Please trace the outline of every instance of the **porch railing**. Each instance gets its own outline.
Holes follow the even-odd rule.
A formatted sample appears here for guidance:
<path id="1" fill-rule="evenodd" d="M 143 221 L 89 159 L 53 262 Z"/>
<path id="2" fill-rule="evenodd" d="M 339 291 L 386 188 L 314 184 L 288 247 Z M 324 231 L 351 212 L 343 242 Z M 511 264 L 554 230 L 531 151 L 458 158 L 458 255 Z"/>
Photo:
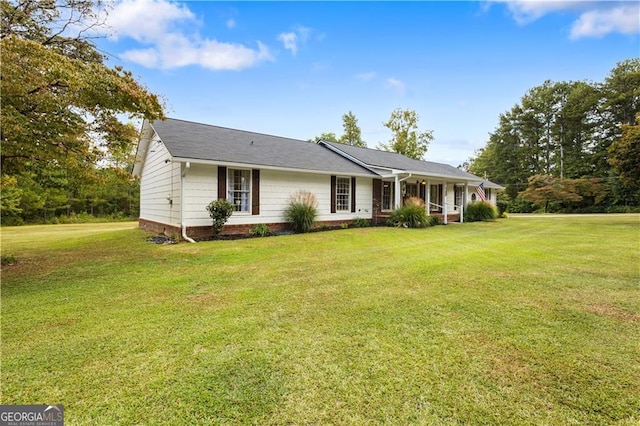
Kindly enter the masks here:
<path id="1" fill-rule="evenodd" d="M 447 206 L 440 205 L 435 203 L 429 202 L 429 208 L 427 212 L 429 214 L 432 206 L 439 208 L 443 215 L 443 219 L 445 225 L 448 221 L 448 216 L 447 218 L 448 213 L 446 207 Z M 454 210 L 458 210 L 459 208 L 460 222 L 463 223 L 463 206 L 461 205 L 454 205 Z"/>

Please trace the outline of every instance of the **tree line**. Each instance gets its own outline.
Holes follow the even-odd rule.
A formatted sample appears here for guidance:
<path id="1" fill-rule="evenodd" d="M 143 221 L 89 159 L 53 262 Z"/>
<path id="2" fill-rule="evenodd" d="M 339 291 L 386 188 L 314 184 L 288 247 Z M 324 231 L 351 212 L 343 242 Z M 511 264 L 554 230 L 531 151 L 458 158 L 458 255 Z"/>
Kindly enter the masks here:
<path id="1" fill-rule="evenodd" d="M 603 82 L 575 81 L 557 82 L 548 81 L 527 91 L 517 104 L 499 116 L 497 125 L 486 144 L 466 166 L 471 173 L 481 176 L 486 174 L 490 179 L 505 186 L 504 200 L 510 202 L 512 211 L 531 211 L 537 209 L 561 211 L 618 211 L 628 207 L 639 206 L 640 199 L 640 58 L 619 61 Z"/>

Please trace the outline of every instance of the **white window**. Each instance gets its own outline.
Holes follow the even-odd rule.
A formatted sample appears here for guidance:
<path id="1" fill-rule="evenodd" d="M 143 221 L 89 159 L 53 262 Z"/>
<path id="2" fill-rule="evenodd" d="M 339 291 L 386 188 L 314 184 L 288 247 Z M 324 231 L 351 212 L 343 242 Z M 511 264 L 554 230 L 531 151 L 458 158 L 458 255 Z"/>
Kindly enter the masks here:
<path id="1" fill-rule="evenodd" d="M 350 211 L 350 192 L 351 182 L 350 178 L 342 177 L 337 177 L 336 182 L 336 211 Z"/>
<path id="2" fill-rule="evenodd" d="M 228 169 L 228 199 L 234 206 L 234 211 L 241 212 L 250 212 L 251 200 L 251 193 L 250 191 L 251 185 L 250 181 L 251 177 L 251 170 Z"/>
<path id="3" fill-rule="evenodd" d="M 485 188 L 485 197 L 487 201 L 491 201 L 491 189 L 487 188 Z"/>
<path id="4" fill-rule="evenodd" d="M 382 191 L 382 210 L 392 210 L 394 205 L 394 186 L 395 188 L 394 182 L 384 181 Z"/>

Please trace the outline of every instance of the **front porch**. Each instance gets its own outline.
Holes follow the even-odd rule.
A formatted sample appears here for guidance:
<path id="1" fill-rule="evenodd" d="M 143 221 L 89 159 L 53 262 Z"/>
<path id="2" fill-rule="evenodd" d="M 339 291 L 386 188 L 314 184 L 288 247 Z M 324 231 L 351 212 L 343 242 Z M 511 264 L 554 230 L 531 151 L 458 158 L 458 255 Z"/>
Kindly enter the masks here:
<path id="1" fill-rule="evenodd" d="M 394 174 L 377 181 L 374 185 L 374 223 L 383 224 L 390 216 L 395 209 L 404 205 L 411 199 L 418 199 L 425 207 L 427 215 L 439 217 L 442 223 L 463 222 L 463 210 L 467 203 L 469 192 L 469 182 L 454 181 L 412 174 L 404 176 Z"/>

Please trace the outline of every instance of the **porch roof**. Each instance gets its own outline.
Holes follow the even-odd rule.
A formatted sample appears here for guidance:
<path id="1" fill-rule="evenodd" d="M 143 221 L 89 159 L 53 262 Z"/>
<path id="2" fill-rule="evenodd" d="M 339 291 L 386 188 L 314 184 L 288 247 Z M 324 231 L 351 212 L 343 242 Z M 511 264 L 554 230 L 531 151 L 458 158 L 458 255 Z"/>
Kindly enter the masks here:
<path id="1" fill-rule="evenodd" d="M 479 184 L 483 179 L 470 173 L 447 164 L 412 159 L 401 154 L 397 153 L 368 148 L 364 148 L 343 144 L 324 141 L 319 142 L 335 151 L 343 153 L 369 167 L 400 171 L 400 173 L 410 173 L 416 175 L 423 175 L 429 177 L 443 178 L 463 182 L 475 183 Z"/>

